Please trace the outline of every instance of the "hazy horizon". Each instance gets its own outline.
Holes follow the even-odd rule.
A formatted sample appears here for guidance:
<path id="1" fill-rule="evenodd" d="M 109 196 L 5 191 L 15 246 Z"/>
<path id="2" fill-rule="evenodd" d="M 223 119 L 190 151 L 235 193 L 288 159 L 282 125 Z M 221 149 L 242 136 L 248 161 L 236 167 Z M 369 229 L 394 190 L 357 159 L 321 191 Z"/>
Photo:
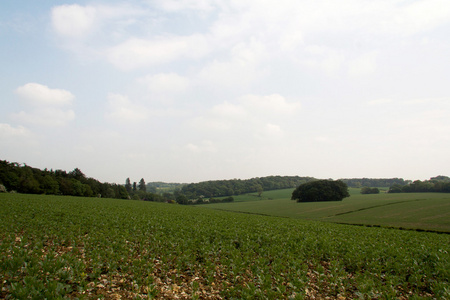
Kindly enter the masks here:
<path id="1" fill-rule="evenodd" d="M 309 176 L 317 178 L 397 178 L 425 180 L 438 175 L 447 175 L 450 162 L 450 2 L 443 0 L 409 0 L 405 1 L 369 0 L 320 1 L 299 0 L 237 1 L 233 0 L 51 1 L 5 1 L 0 2 L 0 56 L 2 65 L 0 87 L 0 159 L 29 165 L 41 169 L 82 170 L 84 174 L 104 182 L 124 183 L 125 179 L 182 183 L 239 178 L 244 179 L 269 176 Z"/>

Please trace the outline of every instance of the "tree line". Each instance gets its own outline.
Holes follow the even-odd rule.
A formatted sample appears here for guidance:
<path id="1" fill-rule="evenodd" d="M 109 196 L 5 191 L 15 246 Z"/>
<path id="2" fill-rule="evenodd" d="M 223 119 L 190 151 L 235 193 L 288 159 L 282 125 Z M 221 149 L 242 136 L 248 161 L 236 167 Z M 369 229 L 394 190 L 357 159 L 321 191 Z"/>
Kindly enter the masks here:
<path id="1" fill-rule="evenodd" d="M 394 185 L 398 185 L 403 186 L 412 182 L 409 180 L 405 180 L 402 178 L 347 178 L 345 179 L 340 179 L 341 181 L 345 183 L 350 187 L 354 188 L 371 187 L 390 187 Z"/>
<path id="2" fill-rule="evenodd" d="M 0 160 L 0 192 L 13 192 L 31 194 L 66 195 L 72 196 L 97 197 L 163 202 L 186 204 L 202 204 L 235 201 L 232 197 L 221 199 L 197 197 L 196 199 L 186 197 L 178 187 L 172 192 L 156 193 L 156 188 L 151 182 L 148 186 L 143 178 L 138 182 L 131 183 L 130 178 L 127 178 L 124 185 L 107 183 L 103 183 L 93 178 L 87 177 L 78 167 L 70 172 L 59 170 L 40 169 L 31 167 L 25 164 L 21 164 L 4 160 Z M 170 184 L 171 189 L 179 184 Z"/>
<path id="3" fill-rule="evenodd" d="M 264 191 L 274 190 L 279 189 L 294 188 L 303 183 L 310 181 L 317 180 L 312 177 L 286 176 L 266 176 L 268 177 L 253 178 L 244 180 L 238 179 L 224 180 L 206 181 L 197 183 L 193 183 L 185 185 L 181 188 L 181 192 L 189 199 L 196 199 L 200 197 L 212 198 L 215 197 L 223 197 L 235 195 L 239 195 L 249 193 L 256 193 L 260 194 Z"/>
<path id="4" fill-rule="evenodd" d="M 98 197 L 141 200 L 185 204 L 196 204 L 235 201 L 230 196 L 257 192 L 259 196 L 264 191 L 291 188 L 295 188 L 302 184 L 318 180 L 312 177 L 288 176 L 276 176 L 258 177 L 244 180 L 238 179 L 209 181 L 187 184 L 170 184 L 170 190 L 162 182 L 147 184 L 143 178 L 138 182 L 131 183 L 130 177 L 126 179 L 125 185 L 103 183 L 93 178 L 87 177 L 80 169 L 76 168 L 70 172 L 59 170 L 38 169 L 22 164 L 0 160 L 0 191 L 13 191 L 21 193 L 80 196 L 91 197 Z M 388 193 L 417 192 L 450 192 L 450 177 L 440 175 L 424 181 L 411 181 L 400 178 L 381 179 L 363 178 L 341 179 L 342 182 L 351 187 L 363 188 L 362 193 L 376 193 L 375 187 L 390 187 Z M 157 194 L 157 188 L 164 187 L 163 192 Z M 229 197 L 224 199 L 216 199 L 219 197 Z"/>
<path id="5" fill-rule="evenodd" d="M 429 192 L 450 193 L 450 177 L 441 175 L 439 176 L 433 177 L 428 180 L 423 181 L 419 180 L 414 181 L 406 185 L 400 185 L 396 184 L 391 186 L 388 192 L 391 193 L 408 193 Z"/>
<path id="6" fill-rule="evenodd" d="M 93 178 L 86 177 L 80 169 L 76 168 L 72 171 L 68 172 L 61 170 L 50 170 L 46 169 L 42 170 L 31 167 L 25 164 L 22 165 L 15 162 L 9 162 L 5 160 L 0 160 L 0 184 L 8 191 L 14 191 L 19 193 L 38 194 L 65 195 L 91 197 L 103 197 L 110 198 L 127 199 L 129 196 L 124 186 L 115 184 L 103 183 Z"/>

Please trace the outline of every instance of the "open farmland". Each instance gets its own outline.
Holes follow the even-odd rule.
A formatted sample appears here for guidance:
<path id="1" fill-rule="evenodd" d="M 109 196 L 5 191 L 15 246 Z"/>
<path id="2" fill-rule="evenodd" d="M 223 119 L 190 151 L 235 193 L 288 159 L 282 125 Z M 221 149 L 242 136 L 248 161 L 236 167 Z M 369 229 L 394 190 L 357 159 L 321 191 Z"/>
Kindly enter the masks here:
<path id="1" fill-rule="evenodd" d="M 241 214 L 187 206 L 123 200 L 12 194 L 0 194 L 0 298 L 34 299 L 51 298 L 120 299 L 142 298 L 171 299 L 309 299 L 329 297 L 334 298 L 410 298 L 414 296 L 443 299 L 449 297 L 450 237 L 445 234 L 360 227 L 294 219 Z"/>
<path id="2" fill-rule="evenodd" d="M 205 207 L 210 208 L 258 214 L 294 218 L 351 224 L 372 225 L 390 227 L 450 232 L 450 193 L 411 193 L 389 194 L 384 193 L 363 195 L 359 193 L 359 189 L 349 189 L 351 196 L 342 201 L 332 202 L 298 203 L 290 199 L 293 189 L 269 191 L 263 193 L 261 199 L 254 194 L 235 196 L 235 203 L 227 203 L 209 204 Z"/>

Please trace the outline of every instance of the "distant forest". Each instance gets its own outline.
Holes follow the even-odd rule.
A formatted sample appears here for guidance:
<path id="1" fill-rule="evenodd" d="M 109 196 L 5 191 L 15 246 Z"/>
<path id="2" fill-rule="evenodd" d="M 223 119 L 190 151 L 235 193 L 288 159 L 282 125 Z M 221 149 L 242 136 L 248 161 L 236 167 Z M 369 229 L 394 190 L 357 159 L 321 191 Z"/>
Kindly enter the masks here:
<path id="1" fill-rule="evenodd" d="M 433 177 L 428 180 L 423 181 L 417 180 L 410 183 L 406 185 L 395 184 L 391 186 L 388 192 L 391 193 L 412 193 L 431 192 L 450 193 L 450 177 L 441 175 L 439 176 Z"/>
<path id="2" fill-rule="evenodd" d="M 195 199 L 199 197 L 221 197 L 252 193 L 256 193 L 260 194 L 265 191 L 280 189 L 295 188 L 304 183 L 318 179 L 311 177 L 287 176 L 266 176 L 268 177 L 254 178 L 245 180 L 237 179 L 209 181 L 185 185 L 181 188 L 181 192 L 189 199 Z M 436 176 L 427 181 L 418 181 L 405 180 L 401 178 L 362 178 L 340 179 L 350 187 L 357 188 L 370 187 L 374 188 L 379 187 L 391 187 L 390 192 L 450 192 L 450 178 L 446 176 Z"/>
<path id="3" fill-rule="evenodd" d="M 358 188 L 383 187 L 389 187 L 388 193 L 432 192 L 450 193 L 450 177 L 441 175 L 439 176 L 433 177 L 428 180 L 422 181 L 418 180 L 414 181 L 409 180 L 405 180 L 401 178 L 382 179 L 364 178 L 340 179 L 344 182 L 350 187 Z"/>
<path id="4" fill-rule="evenodd" d="M 197 203 L 198 199 L 202 199 L 201 203 L 208 203 L 205 199 L 210 199 L 209 203 L 221 201 L 218 197 L 227 197 L 250 193 L 257 193 L 261 195 L 263 191 L 292 188 L 296 188 L 301 184 L 318 179 L 311 177 L 289 176 L 274 176 L 260 177 L 243 180 L 239 179 L 207 181 L 196 183 L 186 184 L 155 182 L 146 184 L 142 178 L 138 188 L 127 178 L 125 185 L 107 183 L 103 183 L 93 178 L 87 177 L 80 169 L 76 168 L 72 171 L 68 172 L 61 170 L 42 170 L 22 164 L 0 160 L 0 191 L 37 194 L 70 195 L 74 196 L 97 197 L 144 200 L 163 202 L 176 202 L 182 204 Z M 450 178 L 446 176 L 437 176 L 425 181 L 417 180 L 413 182 L 399 178 L 382 179 L 364 178 L 340 179 L 350 187 L 360 188 L 365 187 L 389 187 L 389 193 L 414 192 L 450 192 Z M 233 201 L 230 197 L 225 201 Z"/>
<path id="5" fill-rule="evenodd" d="M 264 191 L 290 188 L 294 188 L 301 184 L 309 181 L 316 180 L 315 178 L 311 177 L 287 176 L 266 176 L 268 177 L 255 178 L 243 180 L 239 179 L 207 181 L 198 183 L 193 183 L 186 185 L 181 188 L 181 192 L 189 199 L 194 199 L 200 197 L 221 197 L 251 193 L 261 193 Z"/>
<path id="6" fill-rule="evenodd" d="M 398 185 L 403 186 L 409 184 L 411 181 L 400 178 L 352 178 L 348 179 L 339 179 L 342 181 L 348 185 L 348 186 L 353 188 L 370 187 L 390 187 L 394 185 Z"/>

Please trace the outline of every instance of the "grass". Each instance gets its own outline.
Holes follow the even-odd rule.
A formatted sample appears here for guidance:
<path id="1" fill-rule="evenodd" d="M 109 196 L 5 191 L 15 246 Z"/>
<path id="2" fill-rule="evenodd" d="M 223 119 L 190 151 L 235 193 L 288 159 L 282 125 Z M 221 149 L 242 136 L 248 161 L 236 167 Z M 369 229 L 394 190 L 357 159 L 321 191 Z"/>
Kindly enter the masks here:
<path id="1" fill-rule="evenodd" d="M 370 225 L 446 232 L 450 232 L 450 194 L 436 193 L 412 193 L 390 194 L 383 193 L 363 195 L 359 193 L 359 189 L 350 189 L 350 197 L 338 202 L 308 203 L 300 203 L 290 200 L 293 189 L 270 191 L 264 192 L 260 198 L 255 194 L 237 196 L 234 203 L 220 203 L 207 205 L 208 208 L 275 216 L 352 224 Z"/>
<path id="2" fill-rule="evenodd" d="M 335 299 L 360 298 L 444 299 L 449 297 L 450 257 L 450 236 L 445 234 L 352 226 L 287 218 L 240 214 L 197 207 L 124 200 L 12 194 L 0 194 L 0 298 L 21 299 L 64 298 L 97 299 L 321 299 L 328 297 Z"/>

